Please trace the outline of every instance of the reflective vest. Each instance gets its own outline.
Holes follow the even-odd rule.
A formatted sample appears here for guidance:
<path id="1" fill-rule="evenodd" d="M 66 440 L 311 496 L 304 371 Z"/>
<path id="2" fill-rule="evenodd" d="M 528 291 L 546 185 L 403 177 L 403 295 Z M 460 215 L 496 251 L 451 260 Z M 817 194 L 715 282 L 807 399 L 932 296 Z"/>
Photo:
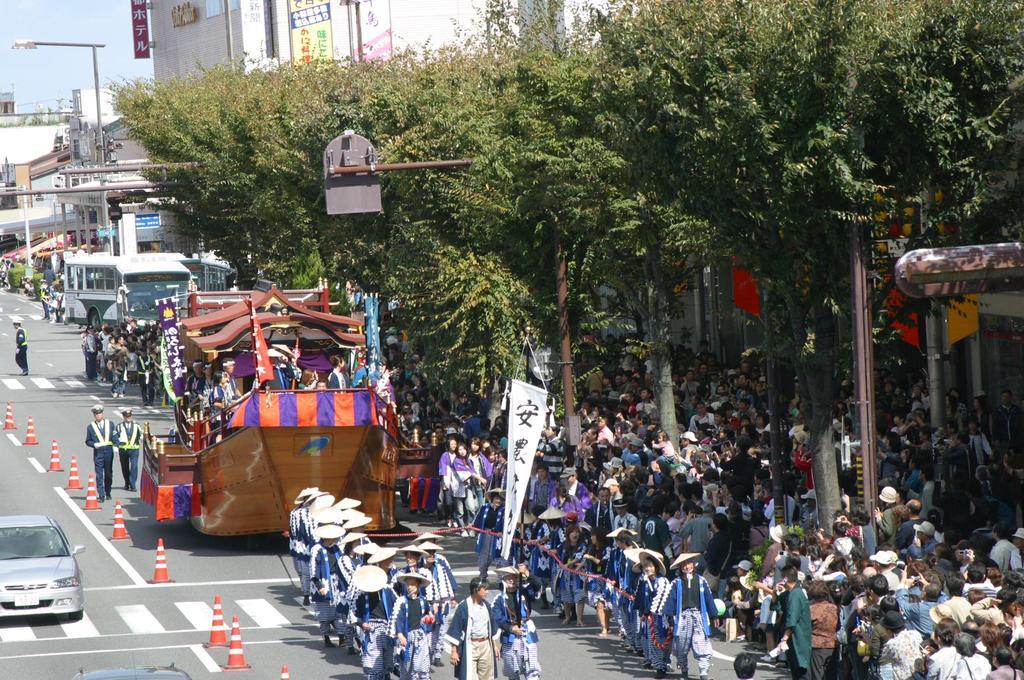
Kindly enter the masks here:
<path id="1" fill-rule="evenodd" d="M 27 331 L 23 328 L 19 329 L 16 335 L 17 345 L 19 347 L 27 347 Z"/>
<path id="2" fill-rule="evenodd" d="M 112 441 L 110 441 L 110 423 L 106 419 L 98 423 L 95 420 L 90 426 L 93 430 L 94 435 L 97 440 L 94 444 L 94 448 L 105 446 L 112 446 Z"/>
<path id="3" fill-rule="evenodd" d="M 139 440 L 140 428 L 133 423 L 123 423 L 120 427 L 121 436 L 119 436 L 119 440 L 125 442 L 118 445 L 120 449 L 129 449 L 133 450 L 139 448 Z"/>

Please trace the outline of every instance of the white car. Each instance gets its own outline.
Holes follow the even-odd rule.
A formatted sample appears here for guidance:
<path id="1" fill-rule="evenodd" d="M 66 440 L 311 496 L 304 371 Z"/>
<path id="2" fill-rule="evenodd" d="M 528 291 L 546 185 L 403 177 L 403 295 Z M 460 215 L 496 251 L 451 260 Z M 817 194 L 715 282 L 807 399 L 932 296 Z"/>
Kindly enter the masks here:
<path id="1" fill-rule="evenodd" d="M 0 517 L 0 618 L 44 614 L 66 615 L 72 620 L 81 620 L 84 612 L 84 596 L 79 566 L 75 557 L 85 549 L 80 545 L 71 546 L 59 524 L 51 518 L 40 515 Z"/>

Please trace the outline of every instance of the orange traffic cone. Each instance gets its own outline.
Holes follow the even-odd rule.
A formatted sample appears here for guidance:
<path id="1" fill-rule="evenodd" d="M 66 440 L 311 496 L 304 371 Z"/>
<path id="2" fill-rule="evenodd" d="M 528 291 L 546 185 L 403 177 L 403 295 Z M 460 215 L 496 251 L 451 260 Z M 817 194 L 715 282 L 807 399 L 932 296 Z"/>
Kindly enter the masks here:
<path id="1" fill-rule="evenodd" d="M 210 634 L 209 642 L 203 645 L 208 648 L 215 647 L 227 647 L 228 643 L 227 632 L 223 617 L 221 596 L 216 594 L 213 607 L 213 617 Z"/>
<path id="2" fill-rule="evenodd" d="M 70 469 L 68 483 L 65 490 L 81 490 L 82 488 L 80 481 L 76 457 L 72 455 L 70 465 Z"/>
<path id="3" fill-rule="evenodd" d="M 157 583 L 169 583 L 173 581 L 169 576 L 163 539 L 161 537 L 158 541 L 153 580 L 147 581 L 152 584 Z"/>
<path id="4" fill-rule="evenodd" d="M 34 422 L 33 418 L 29 415 L 27 425 L 27 431 L 26 436 L 22 444 L 23 446 L 28 445 L 37 445 L 38 441 L 36 437 Z"/>
<path id="5" fill-rule="evenodd" d="M 58 443 L 56 439 L 52 440 L 51 453 L 51 457 L 48 471 L 53 472 L 58 472 L 63 471 L 60 458 Z"/>
<path id="6" fill-rule="evenodd" d="M 99 502 L 95 480 L 95 476 L 91 473 L 88 478 L 86 502 L 85 505 L 84 510 L 89 511 L 99 511 L 101 507 Z"/>
<path id="7" fill-rule="evenodd" d="M 4 430 L 15 430 L 16 426 L 14 420 L 13 410 L 13 406 L 11 402 L 7 402 L 6 407 L 6 412 Z"/>
<path id="8" fill-rule="evenodd" d="M 114 522 L 113 533 L 110 540 L 127 540 L 130 538 L 125 526 L 122 506 L 119 500 L 115 502 Z"/>
<path id="9" fill-rule="evenodd" d="M 282 666 L 280 680 L 290 680 L 290 677 L 287 665 Z"/>
<path id="10" fill-rule="evenodd" d="M 251 670 L 252 667 L 246 663 L 242 643 L 238 616 L 233 616 L 228 661 L 227 665 L 221 666 L 222 670 L 227 671 L 238 671 Z"/>

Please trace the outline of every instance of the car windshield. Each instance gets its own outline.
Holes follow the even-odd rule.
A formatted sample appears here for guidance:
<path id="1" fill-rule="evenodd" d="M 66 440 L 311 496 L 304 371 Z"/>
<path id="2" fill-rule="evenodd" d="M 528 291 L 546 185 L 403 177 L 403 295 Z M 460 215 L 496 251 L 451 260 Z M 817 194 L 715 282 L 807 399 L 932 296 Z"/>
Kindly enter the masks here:
<path id="1" fill-rule="evenodd" d="M 59 531 L 51 526 L 35 526 L 31 527 L 6 527 L 0 528 L 0 560 L 54 557 L 63 557 L 69 555 L 68 546 Z"/>

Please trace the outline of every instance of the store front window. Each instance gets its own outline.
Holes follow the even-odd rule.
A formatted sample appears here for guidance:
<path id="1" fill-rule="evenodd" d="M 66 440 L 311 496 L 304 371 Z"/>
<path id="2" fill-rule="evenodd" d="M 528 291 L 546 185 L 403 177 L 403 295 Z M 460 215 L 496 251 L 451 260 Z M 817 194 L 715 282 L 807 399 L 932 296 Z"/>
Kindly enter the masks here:
<path id="1" fill-rule="evenodd" d="M 981 324 L 982 356 L 985 391 L 993 401 L 1003 389 L 1010 389 L 1018 399 L 1024 394 L 1024 318 L 981 314 L 980 319 Z"/>

